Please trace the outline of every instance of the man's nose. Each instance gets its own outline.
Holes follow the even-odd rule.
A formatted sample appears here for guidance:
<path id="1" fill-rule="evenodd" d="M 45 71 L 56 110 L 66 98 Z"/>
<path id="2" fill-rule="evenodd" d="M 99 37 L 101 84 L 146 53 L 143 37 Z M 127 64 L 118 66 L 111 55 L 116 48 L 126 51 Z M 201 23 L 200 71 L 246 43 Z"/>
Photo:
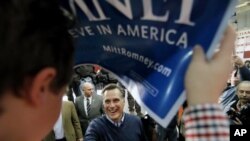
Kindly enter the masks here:
<path id="1" fill-rule="evenodd" d="M 244 91 L 243 94 L 244 98 L 246 95 L 246 91 Z"/>
<path id="2" fill-rule="evenodd" d="M 115 103 L 111 101 L 110 103 L 110 107 L 114 107 L 115 105 Z"/>

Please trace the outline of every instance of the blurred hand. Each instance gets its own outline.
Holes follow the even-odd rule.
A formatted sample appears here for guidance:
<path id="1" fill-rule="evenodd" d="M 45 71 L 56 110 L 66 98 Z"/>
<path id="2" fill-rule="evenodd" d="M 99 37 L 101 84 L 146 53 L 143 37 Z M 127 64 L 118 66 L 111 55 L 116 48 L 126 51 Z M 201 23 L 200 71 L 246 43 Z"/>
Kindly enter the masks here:
<path id="1" fill-rule="evenodd" d="M 237 116 L 234 121 L 233 120 L 234 124 L 238 125 L 242 125 L 242 122 L 241 121 Z"/>
<path id="2" fill-rule="evenodd" d="M 81 139 L 77 139 L 77 141 L 84 141 L 83 138 L 79 138 Z"/>
<path id="3" fill-rule="evenodd" d="M 193 57 L 188 69 L 186 73 L 185 82 L 187 97 L 188 104 L 191 106 L 192 105 L 208 103 L 218 103 L 218 98 L 222 91 L 225 87 L 228 77 L 229 73 L 231 73 L 232 69 L 231 56 L 234 49 L 235 33 L 232 27 L 228 27 L 226 31 L 223 39 L 221 43 L 220 50 L 215 54 L 213 56 L 210 60 L 207 60 L 203 50 L 200 46 L 196 46 L 193 51 Z"/>

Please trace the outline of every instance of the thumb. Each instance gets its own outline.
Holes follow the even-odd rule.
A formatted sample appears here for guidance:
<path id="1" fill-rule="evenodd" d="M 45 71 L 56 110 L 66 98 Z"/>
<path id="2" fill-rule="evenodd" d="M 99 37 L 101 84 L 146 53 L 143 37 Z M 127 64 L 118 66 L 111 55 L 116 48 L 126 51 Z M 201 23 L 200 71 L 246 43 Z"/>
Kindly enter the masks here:
<path id="1" fill-rule="evenodd" d="M 205 61 L 206 57 L 205 59 L 205 55 L 203 49 L 200 45 L 196 45 L 193 49 L 193 53 L 192 62 L 196 62 L 199 61 L 197 62 L 201 61 Z"/>

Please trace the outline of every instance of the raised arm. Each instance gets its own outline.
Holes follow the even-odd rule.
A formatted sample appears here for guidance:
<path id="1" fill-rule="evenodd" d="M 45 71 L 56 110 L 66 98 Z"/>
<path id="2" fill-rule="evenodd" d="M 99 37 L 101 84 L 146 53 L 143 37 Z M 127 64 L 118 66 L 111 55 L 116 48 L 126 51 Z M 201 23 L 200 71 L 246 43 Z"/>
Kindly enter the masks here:
<path id="1" fill-rule="evenodd" d="M 193 58 L 188 70 L 186 74 L 185 83 L 188 104 L 189 106 L 185 111 L 184 116 L 184 120 L 186 131 L 186 141 L 201 140 L 210 140 L 225 141 L 229 140 L 229 125 L 228 120 L 226 116 L 222 111 L 221 107 L 217 104 L 218 98 L 225 86 L 228 76 L 232 69 L 231 61 L 231 57 L 233 50 L 234 46 L 235 36 L 234 30 L 229 26 L 225 33 L 225 35 L 221 43 L 220 50 L 209 60 L 207 60 L 203 51 L 201 47 L 197 46 L 194 49 Z"/>

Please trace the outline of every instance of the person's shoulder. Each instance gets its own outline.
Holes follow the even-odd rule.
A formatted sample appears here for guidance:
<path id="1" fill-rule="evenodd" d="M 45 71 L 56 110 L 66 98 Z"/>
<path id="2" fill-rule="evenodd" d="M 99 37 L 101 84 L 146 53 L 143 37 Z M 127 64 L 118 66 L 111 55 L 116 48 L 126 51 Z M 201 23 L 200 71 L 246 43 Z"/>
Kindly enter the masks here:
<path id="1" fill-rule="evenodd" d="M 99 95 L 95 93 L 93 96 L 94 97 L 100 100 L 104 99 L 103 98 L 103 96 L 101 95 Z"/>
<path id="2" fill-rule="evenodd" d="M 74 105 L 72 101 L 63 101 L 63 104 L 66 105 L 70 105 L 70 106 Z"/>
<path id="3" fill-rule="evenodd" d="M 75 101 L 79 101 L 79 100 L 83 99 L 83 95 L 79 95 L 81 96 L 76 97 Z"/>
<path id="4" fill-rule="evenodd" d="M 124 113 L 125 115 L 124 114 L 125 117 L 123 118 L 130 120 L 136 121 L 140 121 L 140 118 L 138 116 L 126 113 Z"/>
<path id="5" fill-rule="evenodd" d="M 130 114 L 126 113 L 125 112 L 124 123 L 125 123 L 129 125 L 132 125 L 132 128 L 136 129 L 140 127 L 141 129 L 143 125 L 142 126 L 142 122 L 141 118 L 135 115 Z"/>
<path id="6" fill-rule="evenodd" d="M 66 105 L 67 104 L 68 105 L 72 102 L 68 101 L 63 101 L 62 103 Z"/>
<path id="7" fill-rule="evenodd" d="M 94 127 L 102 126 L 102 125 L 107 123 L 105 123 L 106 121 L 105 115 L 104 117 L 103 115 L 98 117 L 97 117 L 93 119 L 90 123 L 90 126 L 96 126 Z"/>
<path id="8" fill-rule="evenodd" d="M 108 133 L 105 131 L 109 131 L 111 129 L 106 127 L 108 127 L 107 123 L 108 124 L 106 120 L 105 121 L 105 116 L 101 116 L 99 117 L 98 117 L 92 120 L 89 124 L 86 131 L 85 136 L 85 137 L 87 141 L 89 137 L 92 136 L 101 136 L 99 135 L 103 136 Z"/>

